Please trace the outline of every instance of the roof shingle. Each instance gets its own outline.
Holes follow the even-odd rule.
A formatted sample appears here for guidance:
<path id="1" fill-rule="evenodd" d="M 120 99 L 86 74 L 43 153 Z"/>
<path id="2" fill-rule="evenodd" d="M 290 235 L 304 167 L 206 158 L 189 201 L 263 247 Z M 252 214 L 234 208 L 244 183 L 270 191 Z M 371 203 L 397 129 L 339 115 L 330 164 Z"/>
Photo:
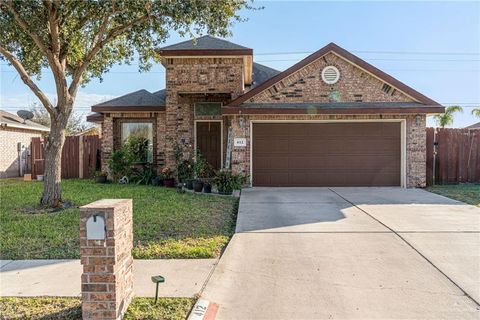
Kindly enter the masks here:
<path id="1" fill-rule="evenodd" d="M 162 50 L 222 50 L 234 50 L 239 49 L 241 50 L 249 48 L 230 42 L 226 40 L 214 37 L 209 35 L 207 35 L 194 39 L 192 39 L 171 45 L 159 49 Z"/>
<path id="2" fill-rule="evenodd" d="M 152 93 L 144 89 L 136 91 L 95 105 L 93 107 L 143 107 L 156 107 L 165 106 L 165 90 L 162 90 Z"/>

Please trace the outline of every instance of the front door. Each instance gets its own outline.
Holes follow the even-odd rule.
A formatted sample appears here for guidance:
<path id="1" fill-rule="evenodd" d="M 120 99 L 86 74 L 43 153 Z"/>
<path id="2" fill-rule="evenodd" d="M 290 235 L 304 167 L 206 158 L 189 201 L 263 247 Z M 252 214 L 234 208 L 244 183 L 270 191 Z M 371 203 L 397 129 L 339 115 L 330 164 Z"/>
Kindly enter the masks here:
<path id="1" fill-rule="evenodd" d="M 199 152 L 204 159 L 216 169 L 221 169 L 221 122 L 216 122 L 211 121 L 207 122 L 196 122 L 196 147 Z"/>

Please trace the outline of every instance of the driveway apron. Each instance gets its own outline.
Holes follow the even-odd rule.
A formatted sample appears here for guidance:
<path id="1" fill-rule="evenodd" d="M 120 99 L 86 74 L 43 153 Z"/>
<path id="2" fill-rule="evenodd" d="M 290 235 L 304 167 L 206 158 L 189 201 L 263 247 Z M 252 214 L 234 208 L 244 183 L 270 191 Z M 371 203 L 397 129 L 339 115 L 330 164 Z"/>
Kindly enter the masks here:
<path id="1" fill-rule="evenodd" d="M 460 319 L 478 319 L 480 315 L 480 259 L 478 253 L 480 249 L 479 227 L 480 209 L 420 190 L 395 188 L 252 188 L 242 190 L 236 232 L 205 288 L 202 297 L 219 305 L 216 319 Z"/>

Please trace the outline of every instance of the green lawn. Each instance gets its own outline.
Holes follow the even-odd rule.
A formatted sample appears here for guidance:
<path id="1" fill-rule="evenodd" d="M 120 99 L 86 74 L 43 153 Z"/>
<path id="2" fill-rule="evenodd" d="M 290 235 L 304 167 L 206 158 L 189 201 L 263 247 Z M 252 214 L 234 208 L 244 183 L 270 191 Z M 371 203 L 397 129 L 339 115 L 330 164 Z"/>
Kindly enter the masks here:
<path id="1" fill-rule="evenodd" d="M 456 185 L 437 185 L 429 187 L 425 190 L 435 193 L 457 200 L 480 207 L 480 184 L 460 184 Z"/>
<path id="2" fill-rule="evenodd" d="M 11 320 L 16 319 L 43 320 L 47 319 L 52 320 L 73 320 L 82 319 L 81 314 L 81 301 L 79 298 L 47 297 L 21 298 L 13 297 L 0 297 L 0 319 Z M 156 305 L 153 298 L 134 298 L 127 311 L 124 318 L 126 320 L 141 319 L 170 320 L 185 319 L 187 315 L 194 303 L 194 299 L 186 298 L 159 298 Z"/>
<path id="3" fill-rule="evenodd" d="M 111 184 L 97 184 L 89 180 L 64 180 L 62 184 L 64 200 L 72 201 L 75 207 L 55 213 L 40 213 L 32 209 L 37 205 L 42 189 L 42 182 L 25 182 L 14 179 L 0 180 L 0 259 L 50 259 L 79 258 L 79 206 L 104 198 L 132 198 L 134 211 L 133 215 L 134 227 L 134 257 L 143 259 L 164 258 L 209 258 L 219 256 L 234 231 L 238 202 L 236 198 L 209 195 L 181 194 L 175 190 L 161 187 Z"/>

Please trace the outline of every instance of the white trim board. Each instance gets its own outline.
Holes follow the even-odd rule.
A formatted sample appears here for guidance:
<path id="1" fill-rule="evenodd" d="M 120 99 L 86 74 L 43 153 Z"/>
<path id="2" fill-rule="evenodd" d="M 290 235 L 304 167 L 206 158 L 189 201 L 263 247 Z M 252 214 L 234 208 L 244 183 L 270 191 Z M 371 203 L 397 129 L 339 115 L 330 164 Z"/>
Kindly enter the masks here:
<path id="1" fill-rule="evenodd" d="M 401 124 L 400 128 L 401 132 L 401 136 L 400 140 L 401 146 L 401 153 L 400 176 L 400 186 L 406 189 L 406 119 L 362 119 L 360 120 L 250 120 L 249 139 L 250 137 L 250 153 L 249 157 L 250 169 L 250 186 L 253 186 L 253 125 L 256 123 L 346 123 L 359 122 L 363 123 L 370 122 L 400 122 Z"/>

